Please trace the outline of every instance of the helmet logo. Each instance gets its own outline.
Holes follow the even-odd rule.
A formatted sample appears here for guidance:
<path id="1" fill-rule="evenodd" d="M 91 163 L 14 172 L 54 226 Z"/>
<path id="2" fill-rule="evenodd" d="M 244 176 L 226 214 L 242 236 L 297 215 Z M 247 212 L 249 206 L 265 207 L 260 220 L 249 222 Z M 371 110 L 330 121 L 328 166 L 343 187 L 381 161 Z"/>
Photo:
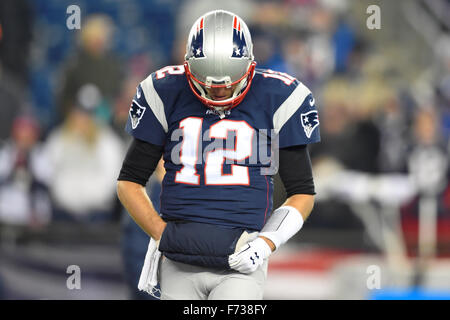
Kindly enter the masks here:
<path id="1" fill-rule="evenodd" d="M 239 22 L 236 16 L 235 16 L 233 20 L 233 47 L 232 58 L 241 58 L 245 57 L 247 58 L 249 57 L 249 53 L 245 37 L 242 28 L 241 30 L 241 25 L 240 20 Z"/>
<path id="2" fill-rule="evenodd" d="M 197 26 L 197 32 L 193 34 L 193 35 L 189 52 L 189 57 L 200 58 L 204 58 L 205 56 L 203 50 L 203 34 L 204 22 L 204 18 L 202 18 Z"/>

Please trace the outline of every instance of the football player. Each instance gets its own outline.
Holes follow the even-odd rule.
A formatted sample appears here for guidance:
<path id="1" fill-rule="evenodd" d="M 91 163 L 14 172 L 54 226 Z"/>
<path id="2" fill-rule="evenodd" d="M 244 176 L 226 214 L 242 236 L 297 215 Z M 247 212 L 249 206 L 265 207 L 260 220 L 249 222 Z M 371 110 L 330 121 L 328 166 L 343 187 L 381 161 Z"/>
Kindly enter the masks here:
<path id="1" fill-rule="evenodd" d="M 262 299 L 269 256 L 299 231 L 313 208 L 315 193 L 311 166 L 307 145 L 320 141 L 318 112 L 315 107 L 315 100 L 308 88 L 296 79 L 284 73 L 256 69 L 250 32 L 242 19 L 233 13 L 217 9 L 204 15 L 194 23 L 188 38 L 184 65 L 165 67 L 153 73 L 139 84 L 131 106 L 126 130 L 135 138 L 125 158 L 118 180 L 117 190 L 119 199 L 139 226 L 155 241 L 154 251 L 162 254 L 159 264 L 158 280 L 162 299 Z M 144 187 L 155 168 L 162 155 L 166 172 L 162 184 L 160 216 L 154 209 Z M 276 172 L 277 168 L 287 191 L 287 201 L 273 212 L 272 204 L 273 184 L 272 177 Z"/>

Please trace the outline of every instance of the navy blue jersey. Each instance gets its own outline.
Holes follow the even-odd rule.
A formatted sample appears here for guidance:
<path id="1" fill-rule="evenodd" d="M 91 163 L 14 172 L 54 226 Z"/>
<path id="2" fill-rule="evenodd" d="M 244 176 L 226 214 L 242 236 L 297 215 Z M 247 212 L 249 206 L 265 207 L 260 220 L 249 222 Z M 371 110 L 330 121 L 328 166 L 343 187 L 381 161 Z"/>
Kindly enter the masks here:
<path id="1" fill-rule="evenodd" d="M 273 171 L 267 169 L 274 167 L 275 149 L 318 142 L 320 138 L 318 113 L 315 107 L 315 101 L 309 89 L 299 81 L 285 74 L 267 70 L 257 70 L 250 89 L 243 101 L 233 109 L 220 113 L 206 107 L 193 95 L 185 76 L 183 66 L 170 66 L 157 71 L 140 83 L 132 103 L 126 129 L 133 137 L 154 144 L 164 146 L 164 156 L 166 174 L 162 183 L 160 214 L 164 219 L 184 220 L 260 231 L 272 211 Z"/>

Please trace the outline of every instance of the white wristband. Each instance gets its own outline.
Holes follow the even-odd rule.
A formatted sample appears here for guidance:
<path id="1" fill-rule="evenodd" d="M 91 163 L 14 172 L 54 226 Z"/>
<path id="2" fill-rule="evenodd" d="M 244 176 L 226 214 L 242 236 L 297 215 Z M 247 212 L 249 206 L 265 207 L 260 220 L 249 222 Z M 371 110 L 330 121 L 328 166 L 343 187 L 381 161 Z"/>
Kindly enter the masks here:
<path id="1" fill-rule="evenodd" d="M 272 241 L 277 249 L 286 242 L 293 236 L 302 228 L 304 221 L 302 216 L 298 210 L 291 206 L 282 206 L 274 211 L 259 234 L 259 235 L 267 238 Z"/>

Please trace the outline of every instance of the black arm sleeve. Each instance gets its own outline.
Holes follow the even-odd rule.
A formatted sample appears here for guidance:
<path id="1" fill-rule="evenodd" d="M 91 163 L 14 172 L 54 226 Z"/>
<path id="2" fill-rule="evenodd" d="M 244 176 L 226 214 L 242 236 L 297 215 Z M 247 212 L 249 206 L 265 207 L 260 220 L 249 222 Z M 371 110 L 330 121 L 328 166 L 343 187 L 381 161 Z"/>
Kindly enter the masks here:
<path id="1" fill-rule="evenodd" d="M 136 139 L 134 139 L 128 150 L 119 175 L 118 180 L 124 180 L 134 182 L 145 186 L 150 177 L 156 168 L 158 163 L 161 158 L 163 151 L 163 146 L 154 145 L 144 141 Z"/>
<path id="2" fill-rule="evenodd" d="M 287 193 L 287 197 L 297 194 L 307 194 L 314 195 L 315 193 L 311 163 L 308 150 L 306 145 L 300 145 L 291 147 L 285 148 L 279 150 L 279 174 Z"/>

